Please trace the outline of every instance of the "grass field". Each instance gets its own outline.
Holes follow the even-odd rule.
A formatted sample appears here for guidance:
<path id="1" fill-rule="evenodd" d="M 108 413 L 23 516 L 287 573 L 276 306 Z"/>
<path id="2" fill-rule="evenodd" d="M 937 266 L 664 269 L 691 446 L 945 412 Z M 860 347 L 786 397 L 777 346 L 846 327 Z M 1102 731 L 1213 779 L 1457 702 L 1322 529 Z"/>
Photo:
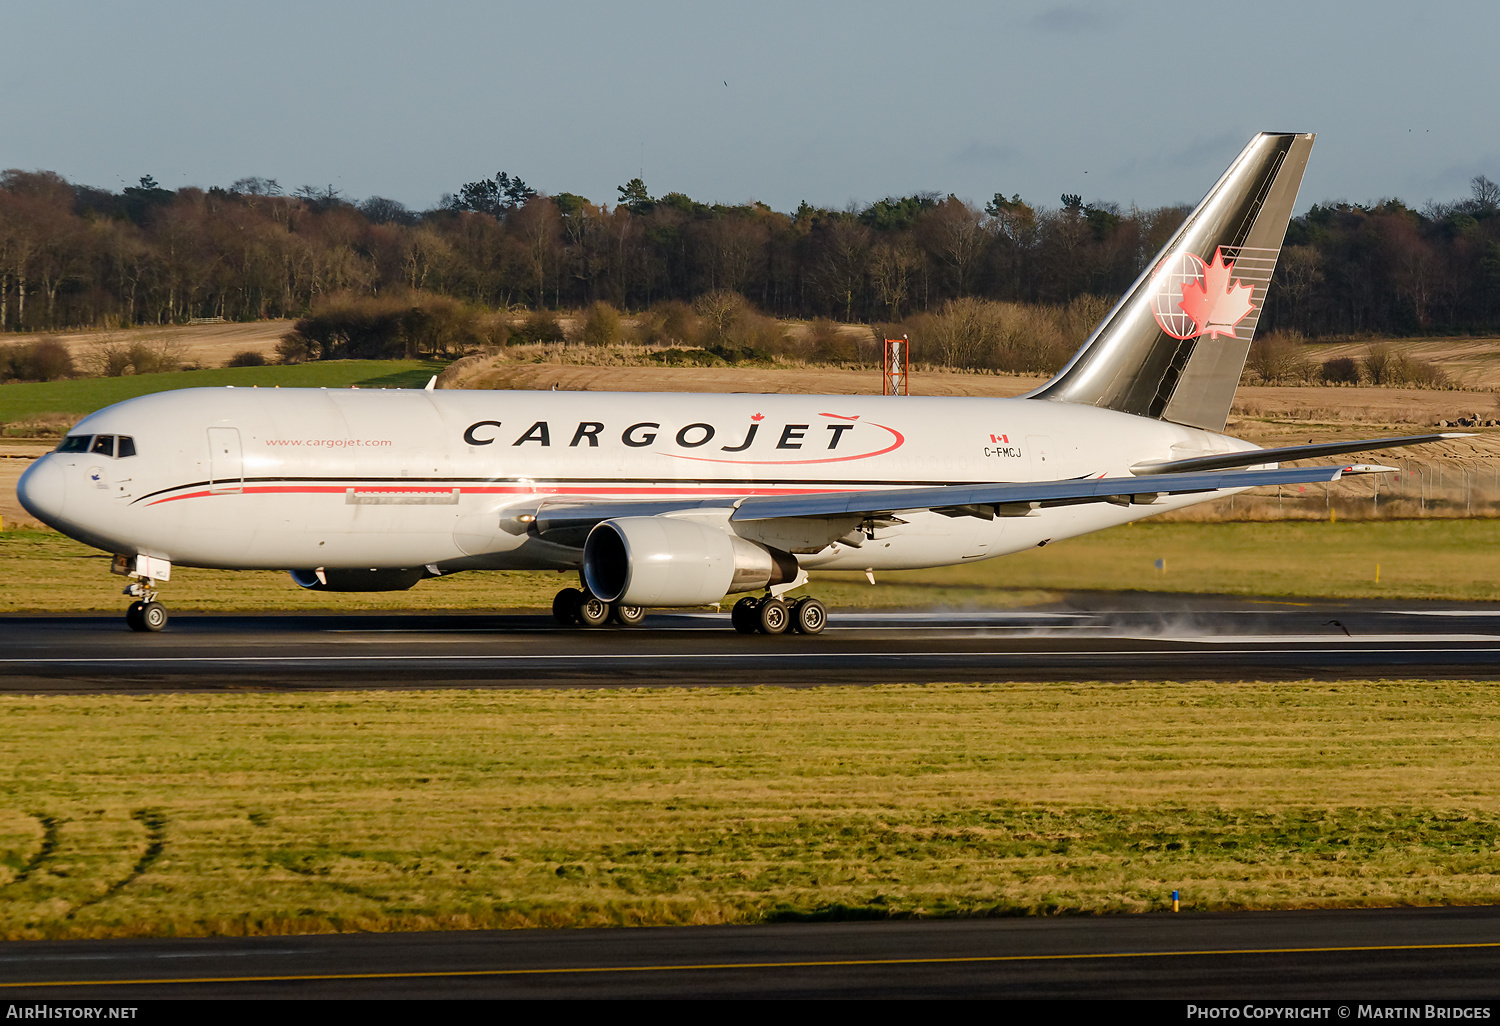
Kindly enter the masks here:
<path id="1" fill-rule="evenodd" d="M 931 570 L 879 573 L 874 588 L 858 573 L 816 573 L 809 589 L 832 607 L 1001 608 L 1048 602 L 1067 591 L 1094 590 L 1240 594 L 1289 598 L 1500 600 L 1500 520 L 1428 520 L 1416 521 L 1237 523 L 1145 523 L 1119 528 L 980 563 Z M 305 591 L 294 586 L 286 574 L 272 571 L 229 572 L 174 568 L 172 580 L 162 588 L 163 601 L 176 611 L 421 610 L 547 609 L 557 589 L 577 582 L 574 574 L 470 572 L 423 582 L 408 592 L 347 594 Z M 0 612 L 122 610 L 121 579 L 108 574 L 108 557 L 51 531 L 0 531 L 0 562 L 6 587 L 0 594 Z"/>
<path id="2" fill-rule="evenodd" d="M 1500 601 L 1500 520 L 1430 520 L 1356 522 L 1296 521 L 1253 523 L 1136 523 L 977 564 L 884 576 L 914 594 L 932 594 L 949 603 L 997 589 L 1147 591 L 1218 593 L 1289 598 L 1389 598 L 1476 601 Z"/>
<path id="3" fill-rule="evenodd" d="M 211 369 L 102 378 L 85 378 L 53 382 L 15 382 L 0 386 L 0 424 L 21 423 L 46 414 L 84 415 L 123 400 L 161 391 L 197 387 L 233 385 L 239 387 L 308 387 L 421 388 L 447 365 L 443 362 L 410 360 L 404 361 L 333 361 L 284 366 Z"/>
<path id="4" fill-rule="evenodd" d="M 232 934 L 399 929 L 721 923 L 848 917 L 993 915 L 1160 910 L 1179 889 L 1188 910 L 1500 902 L 1500 684 L 1463 682 L 1263 683 L 1133 683 L 807 689 L 163 695 L 144 697 L 0 697 L 8 765 L 0 793 L 0 937 Z"/>

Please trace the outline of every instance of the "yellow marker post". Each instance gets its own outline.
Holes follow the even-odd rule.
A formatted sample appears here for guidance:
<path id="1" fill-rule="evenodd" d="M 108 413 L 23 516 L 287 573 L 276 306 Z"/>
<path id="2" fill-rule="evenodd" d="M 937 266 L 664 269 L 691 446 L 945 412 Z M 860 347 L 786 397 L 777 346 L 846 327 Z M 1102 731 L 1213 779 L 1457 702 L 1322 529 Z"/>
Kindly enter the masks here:
<path id="1" fill-rule="evenodd" d="M 1375 566 L 1375 584 L 1379 585 L 1380 579 L 1380 565 L 1378 562 Z"/>

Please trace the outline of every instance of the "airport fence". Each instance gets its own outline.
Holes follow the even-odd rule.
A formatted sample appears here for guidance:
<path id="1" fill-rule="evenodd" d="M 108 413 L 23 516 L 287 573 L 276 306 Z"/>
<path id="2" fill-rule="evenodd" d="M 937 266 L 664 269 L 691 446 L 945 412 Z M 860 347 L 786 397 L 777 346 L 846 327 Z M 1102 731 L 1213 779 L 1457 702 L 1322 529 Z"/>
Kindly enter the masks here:
<path id="1" fill-rule="evenodd" d="M 1395 458 L 1378 454 L 1351 456 L 1352 460 L 1396 467 L 1398 472 L 1348 477 L 1332 483 L 1256 488 L 1225 499 L 1161 515 L 1160 519 L 1178 521 L 1345 520 L 1383 520 L 1437 518 L 1500 518 L 1500 459 L 1477 456 L 1447 456 L 1435 459 Z"/>

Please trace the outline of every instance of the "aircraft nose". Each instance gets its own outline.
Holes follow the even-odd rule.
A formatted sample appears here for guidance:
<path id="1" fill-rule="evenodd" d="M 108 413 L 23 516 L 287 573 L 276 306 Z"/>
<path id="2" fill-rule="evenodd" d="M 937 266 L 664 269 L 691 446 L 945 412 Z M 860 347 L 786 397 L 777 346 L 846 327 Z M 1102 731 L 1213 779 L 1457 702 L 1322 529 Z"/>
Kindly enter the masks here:
<path id="1" fill-rule="evenodd" d="M 62 519 L 66 496 L 66 472 L 56 459 L 44 456 L 32 464 L 21 477 L 17 486 L 17 495 L 22 505 L 29 513 L 50 526 L 55 526 Z"/>

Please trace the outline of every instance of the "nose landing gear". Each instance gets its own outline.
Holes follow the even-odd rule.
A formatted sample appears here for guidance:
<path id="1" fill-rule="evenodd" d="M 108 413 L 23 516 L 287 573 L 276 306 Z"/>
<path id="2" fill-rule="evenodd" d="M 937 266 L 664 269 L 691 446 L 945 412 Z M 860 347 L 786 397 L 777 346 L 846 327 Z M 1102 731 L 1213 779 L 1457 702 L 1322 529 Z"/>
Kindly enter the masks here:
<path id="1" fill-rule="evenodd" d="M 123 594 L 137 598 L 127 609 L 125 619 L 131 630 L 138 632 L 159 632 L 165 627 L 169 619 L 166 607 L 157 601 L 154 581 L 149 578 L 144 578 L 124 589 Z"/>
<path id="2" fill-rule="evenodd" d="M 165 606 L 155 600 L 133 602 L 127 609 L 125 618 L 128 626 L 135 632 L 158 632 L 164 628 L 169 618 Z"/>
<path id="3" fill-rule="evenodd" d="M 138 632 L 160 632 L 166 625 L 169 618 L 166 607 L 157 600 L 156 582 L 170 580 L 171 562 L 164 559 L 141 555 L 116 555 L 110 568 L 112 573 L 132 578 L 133 582 L 123 590 L 123 594 L 135 599 L 127 609 L 125 618 L 129 629 Z"/>

